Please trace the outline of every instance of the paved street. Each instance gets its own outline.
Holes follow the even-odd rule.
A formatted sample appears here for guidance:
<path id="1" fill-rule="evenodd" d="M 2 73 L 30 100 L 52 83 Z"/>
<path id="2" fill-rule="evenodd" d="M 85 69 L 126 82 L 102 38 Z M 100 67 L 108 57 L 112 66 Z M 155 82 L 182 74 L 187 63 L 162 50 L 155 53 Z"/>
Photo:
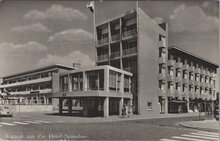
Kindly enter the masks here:
<path id="1" fill-rule="evenodd" d="M 80 140 L 78 139 L 87 140 L 137 140 L 160 141 L 190 140 L 188 138 L 194 138 L 191 140 L 199 141 L 216 140 L 217 136 L 217 133 L 206 133 L 202 136 L 198 136 L 201 134 L 201 131 L 181 127 L 177 125 L 180 122 L 188 121 L 197 119 L 197 117 L 182 117 L 174 118 L 152 119 L 147 119 L 126 121 L 102 122 L 86 123 L 66 121 L 78 117 L 68 117 L 60 118 L 59 122 L 55 117 L 47 114 L 47 120 L 37 117 L 38 116 L 27 118 L 29 117 L 21 118 L 17 117 L 11 118 L 3 118 L 0 124 L 0 139 L 28 139 L 43 140 L 47 139 L 54 140 L 66 139 L 73 140 Z"/>

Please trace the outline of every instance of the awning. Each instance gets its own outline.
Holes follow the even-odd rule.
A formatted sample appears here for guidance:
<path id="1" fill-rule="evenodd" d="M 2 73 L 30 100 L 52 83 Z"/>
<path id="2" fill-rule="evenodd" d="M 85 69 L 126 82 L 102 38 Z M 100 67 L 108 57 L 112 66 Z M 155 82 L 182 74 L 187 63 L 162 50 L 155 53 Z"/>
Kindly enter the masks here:
<path id="1" fill-rule="evenodd" d="M 187 101 L 183 101 L 171 100 L 173 101 L 169 101 L 167 102 L 179 103 L 187 103 Z"/>

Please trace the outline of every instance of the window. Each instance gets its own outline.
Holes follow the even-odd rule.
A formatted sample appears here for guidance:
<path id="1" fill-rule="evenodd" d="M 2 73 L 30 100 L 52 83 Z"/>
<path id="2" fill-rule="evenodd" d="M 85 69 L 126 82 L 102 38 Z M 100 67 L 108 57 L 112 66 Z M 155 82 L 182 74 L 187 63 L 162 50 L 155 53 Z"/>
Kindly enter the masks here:
<path id="1" fill-rule="evenodd" d="M 116 72 L 110 71 L 109 80 L 109 89 L 112 90 L 116 91 Z"/>
<path id="2" fill-rule="evenodd" d="M 152 104 L 152 102 L 148 102 L 147 104 L 148 108 L 147 106 L 148 110 L 152 110 L 153 109 Z"/>
<path id="3" fill-rule="evenodd" d="M 78 90 L 82 90 L 83 88 L 83 74 L 81 73 L 75 73 L 77 74 L 73 74 L 72 79 L 72 87 L 74 91 Z"/>
<path id="4" fill-rule="evenodd" d="M 124 78 L 124 92 L 129 92 L 129 84 L 130 86 L 129 80 L 129 76 L 125 75 Z"/>
<path id="5" fill-rule="evenodd" d="M 68 91 L 68 80 L 67 76 L 64 76 L 64 78 L 63 76 L 61 80 L 63 85 L 62 88 L 63 93 L 64 92 Z"/>

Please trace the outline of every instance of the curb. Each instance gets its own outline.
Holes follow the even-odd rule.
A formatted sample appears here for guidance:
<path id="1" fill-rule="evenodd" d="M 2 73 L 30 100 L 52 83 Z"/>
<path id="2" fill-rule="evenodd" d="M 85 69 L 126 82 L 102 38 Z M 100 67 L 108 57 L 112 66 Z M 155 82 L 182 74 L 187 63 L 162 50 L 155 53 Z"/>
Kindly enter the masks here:
<path id="1" fill-rule="evenodd" d="M 178 125 L 185 128 L 194 129 L 204 131 L 216 132 L 220 131 L 218 129 L 214 129 L 204 128 L 194 127 L 186 126 L 180 123 Z"/>

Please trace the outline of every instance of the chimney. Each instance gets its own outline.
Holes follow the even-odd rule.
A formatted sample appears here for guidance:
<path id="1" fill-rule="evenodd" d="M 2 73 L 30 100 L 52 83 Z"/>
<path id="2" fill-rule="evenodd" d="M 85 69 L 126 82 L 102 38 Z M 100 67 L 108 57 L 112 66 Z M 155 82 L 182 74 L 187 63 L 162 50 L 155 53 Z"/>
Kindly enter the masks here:
<path id="1" fill-rule="evenodd" d="M 79 69 L 81 65 L 80 63 L 73 63 L 73 67 L 76 69 Z"/>

